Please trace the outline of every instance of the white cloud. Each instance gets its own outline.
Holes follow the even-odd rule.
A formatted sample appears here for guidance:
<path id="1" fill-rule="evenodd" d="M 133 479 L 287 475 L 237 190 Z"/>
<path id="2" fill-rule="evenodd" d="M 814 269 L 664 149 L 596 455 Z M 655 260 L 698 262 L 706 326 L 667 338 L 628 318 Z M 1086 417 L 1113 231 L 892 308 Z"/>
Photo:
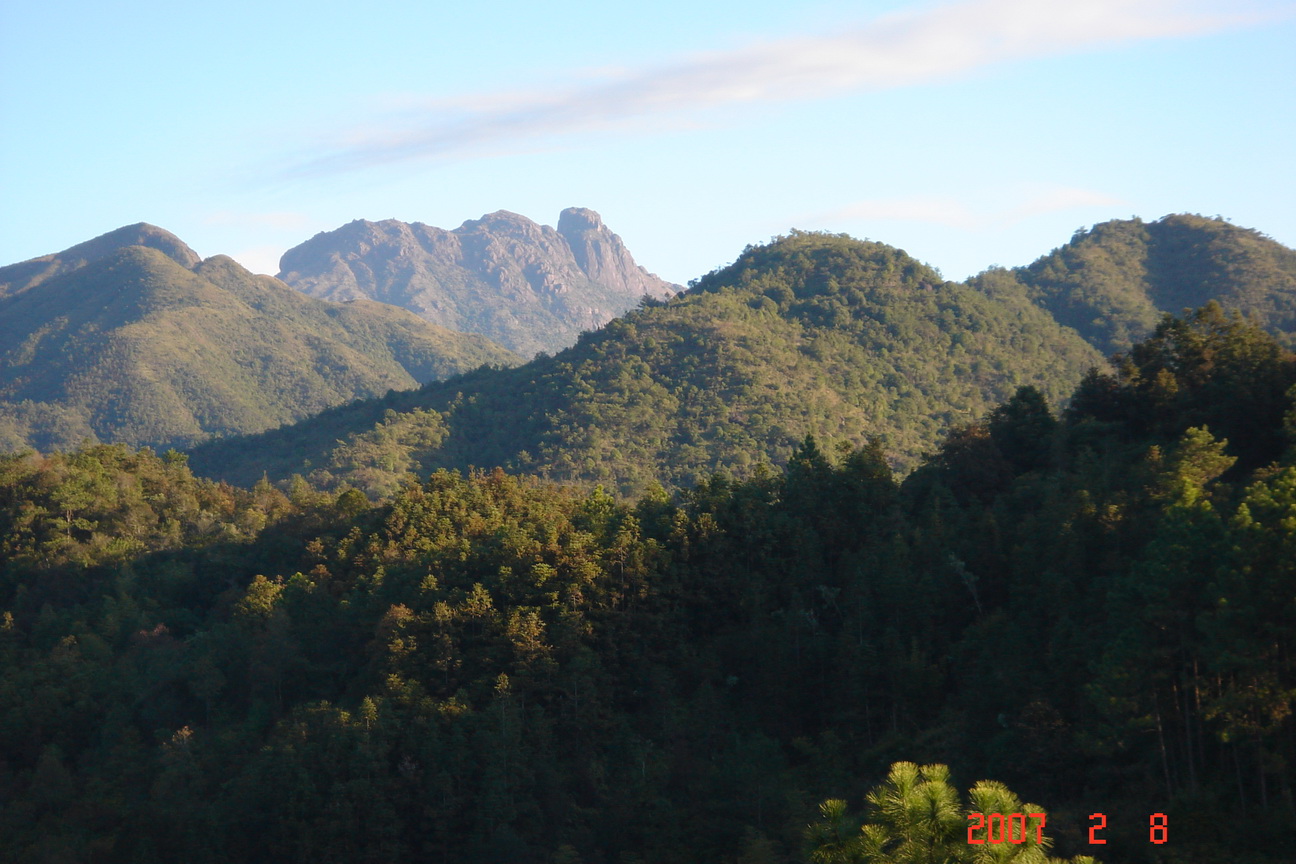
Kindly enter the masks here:
<path id="1" fill-rule="evenodd" d="M 678 122 L 721 107 L 820 99 L 848 92 L 894 88 L 957 77 L 993 64 L 1095 49 L 1136 40 L 1181 37 L 1255 23 L 1261 16 L 1210 0 L 1194 4 L 1188 0 L 970 0 L 889 15 L 840 33 L 767 41 L 734 51 L 703 54 L 656 68 L 583 77 L 581 84 L 562 91 L 494 93 L 424 104 L 422 112 L 393 128 L 348 133 L 332 149 L 297 166 L 290 174 L 323 174 L 420 157 L 459 157 L 519 148 L 519 142 L 643 123 Z"/>

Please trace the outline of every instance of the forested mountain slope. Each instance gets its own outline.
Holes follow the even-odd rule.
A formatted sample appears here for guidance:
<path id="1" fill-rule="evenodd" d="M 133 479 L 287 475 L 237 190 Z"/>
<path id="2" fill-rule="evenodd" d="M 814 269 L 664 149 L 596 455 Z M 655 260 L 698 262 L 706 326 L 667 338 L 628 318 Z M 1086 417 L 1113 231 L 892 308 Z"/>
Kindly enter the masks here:
<path id="1" fill-rule="evenodd" d="M 322 483 L 349 482 L 372 492 L 393 489 L 407 470 L 425 474 L 439 467 L 496 466 L 560 479 L 603 482 L 630 492 L 657 481 L 679 486 L 723 467 L 745 475 L 762 459 L 783 463 L 807 432 L 832 446 L 877 439 L 897 466 L 910 467 L 952 425 L 977 417 L 1025 383 L 1036 386 L 1052 400 L 1060 400 L 1101 355 L 1019 294 L 997 298 L 967 285 L 945 282 L 932 270 L 895 248 L 836 235 L 796 233 L 760 247 L 749 247 L 734 264 L 706 276 L 682 298 L 647 305 L 584 337 L 574 348 L 516 369 L 478 373 L 374 402 L 348 406 L 256 438 L 213 443 L 192 453 L 195 471 L 240 482 L 301 472 Z"/>
<path id="2" fill-rule="evenodd" d="M 556 229 L 507 211 L 498 211 L 449 231 L 420 223 L 357 220 L 334 231 L 322 233 L 283 254 L 279 278 L 309 295 L 331 300 L 367 298 L 404 307 L 434 323 L 459 331 L 484 334 L 525 356 L 568 348 L 582 331 L 593 330 L 637 304 L 643 295 L 662 300 L 680 290 L 637 265 L 620 237 L 608 229 L 594 210 L 570 207 L 561 213 Z"/>
<path id="3" fill-rule="evenodd" d="M 333 304 L 309 298 L 270 277 L 254 276 L 225 255 L 202 260 L 173 236 L 152 226 L 130 226 L 62 253 L 0 269 L 0 281 L 8 291 L 0 300 L 0 450 L 70 448 L 86 440 L 184 447 L 212 436 L 255 432 L 300 419 L 333 405 L 412 386 L 486 364 L 518 363 L 516 356 L 482 337 L 448 332 L 401 310 L 374 303 Z"/>
<path id="4" fill-rule="evenodd" d="M 1069 242 L 1028 266 L 1012 270 L 1034 301 L 1052 313 L 1060 323 L 1074 328 L 1105 354 L 1128 349 L 1132 343 L 1150 333 L 1164 313 L 1177 314 L 1215 299 L 1226 308 L 1243 312 L 1290 344 L 1296 329 L 1296 252 L 1252 229 L 1241 228 L 1226 221 L 1178 213 L 1150 223 L 1138 219 L 1108 221 L 1076 234 Z"/>
<path id="5" fill-rule="evenodd" d="M 61 252 L 46 255 L 0 268 L 0 296 L 13 295 L 29 289 L 60 275 L 74 271 L 88 264 L 109 256 L 128 246 L 142 246 L 158 250 L 186 269 L 191 269 L 201 261 L 200 256 L 174 234 L 158 227 L 145 223 L 136 223 L 113 231 L 71 247 Z"/>
<path id="6" fill-rule="evenodd" d="M 506 474 L 440 472 L 375 503 L 354 489 L 322 494 L 300 479 L 283 493 L 264 482 L 247 491 L 193 477 L 180 455 L 101 446 L 71 454 L 0 457 L 0 849 L 15 861 L 171 862 L 456 862 L 460 864 L 870 864 L 886 861 L 1055 863 L 1035 844 L 969 844 L 967 813 L 1030 813 L 1054 844 L 1048 856 L 1095 855 L 1112 864 L 1289 864 L 1296 824 L 1296 478 L 1291 419 L 1296 360 L 1262 331 L 1211 306 L 1163 324 L 1110 372 L 1088 374 L 1061 415 L 1028 386 L 949 438 L 900 484 L 875 445 L 835 454 L 805 439 L 784 468 L 735 482 L 716 476 L 670 499 L 658 489 L 633 500 Z M 749 263 L 794 265 L 778 244 L 748 253 Z M 874 250 L 876 263 L 906 261 L 893 250 Z"/>

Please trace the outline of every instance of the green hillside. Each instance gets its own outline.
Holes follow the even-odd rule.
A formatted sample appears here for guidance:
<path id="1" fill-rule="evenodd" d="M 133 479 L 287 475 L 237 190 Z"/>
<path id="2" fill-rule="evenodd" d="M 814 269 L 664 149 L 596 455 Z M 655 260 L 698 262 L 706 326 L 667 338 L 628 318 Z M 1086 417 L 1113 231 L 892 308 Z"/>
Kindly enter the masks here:
<path id="1" fill-rule="evenodd" d="M 63 455 L 0 455 L 0 860 L 20 862 L 322 864 L 1050 864 L 1136 864 L 1290 864 L 1296 828 L 1296 456 L 1291 411 L 1296 359 L 1261 330 L 1212 306 L 1163 323 L 1107 374 L 1089 373 L 1061 414 L 1031 387 L 949 435 L 932 457 L 898 483 L 876 446 L 833 454 L 806 438 L 784 468 L 737 481 L 713 477 L 670 498 L 657 489 L 632 500 L 501 472 L 439 472 L 373 503 L 355 489 L 321 492 L 300 479 L 283 492 L 262 481 L 248 491 L 194 477 L 181 455 L 102 445 Z"/>
<path id="2" fill-rule="evenodd" d="M 1018 294 L 997 298 L 978 288 L 945 282 L 934 271 L 894 248 L 837 235 L 794 233 L 762 247 L 749 247 L 735 263 L 700 279 L 682 299 L 646 305 L 582 339 L 574 348 L 516 369 L 476 373 L 378 401 L 339 408 L 297 425 L 254 438 L 212 443 L 191 454 L 196 471 L 241 482 L 302 472 L 323 483 L 346 481 L 372 492 L 392 490 L 406 471 L 424 474 L 439 467 L 495 466 L 567 480 L 596 481 L 630 492 L 657 481 L 683 485 L 721 468 L 746 475 L 764 458 L 781 464 L 808 432 L 830 445 L 878 440 L 897 467 L 909 468 L 951 426 L 979 416 L 1023 384 L 1038 386 L 1051 399 L 1060 400 L 1101 356 Z"/>
<path id="3" fill-rule="evenodd" d="M 0 296 L 17 294 L 39 285 L 57 276 L 74 271 L 88 264 L 109 256 L 128 246 L 142 246 L 156 249 L 187 269 L 191 269 L 201 261 L 201 257 L 173 233 L 147 223 L 136 223 L 115 230 L 57 253 L 46 255 L 0 268 Z"/>
<path id="4" fill-rule="evenodd" d="M 1035 302 L 1052 313 L 1060 323 L 1074 328 L 1105 354 L 1128 349 L 1133 342 L 1151 332 L 1164 313 L 1177 314 L 1216 299 L 1226 308 L 1244 313 L 1290 344 L 1290 334 L 1296 333 L 1296 252 L 1257 232 L 1222 220 L 1178 213 L 1147 224 L 1140 219 L 1108 221 L 1076 234 L 1070 242 L 1026 267 L 1012 271 Z"/>
<path id="5" fill-rule="evenodd" d="M 14 291 L 0 300 L 0 449 L 65 449 L 87 440 L 184 447 L 213 436 L 256 432 L 300 419 L 333 405 L 409 387 L 481 365 L 517 363 L 515 355 L 483 338 L 454 333 L 431 325 L 404 311 L 369 302 L 332 304 L 306 297 L 270 277 L 254 276 L 228 257 L 216 256 L 188 267 L 157 248 L 129 244 L 72 268 L 56 256 L 42 265 L 49 278 L 13 279 Z M 5 274 L 22 276 L 23 265 L 13 265 Z"/>

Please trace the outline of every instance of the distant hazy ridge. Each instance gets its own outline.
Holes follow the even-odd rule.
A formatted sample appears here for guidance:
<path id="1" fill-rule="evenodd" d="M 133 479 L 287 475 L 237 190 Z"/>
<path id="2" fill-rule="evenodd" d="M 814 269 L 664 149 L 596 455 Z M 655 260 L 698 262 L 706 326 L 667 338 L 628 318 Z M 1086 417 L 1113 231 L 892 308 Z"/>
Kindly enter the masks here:
<path id="1" fill-rule="evenodd" d="M 553 352 L 572 345 L 581 331 L 596 329 L 637 304 L 644 295 L 661 300 L 680 290 L 637 265 L 620 238 L 609 230 L 595 211 L 571 207 L 561 213 L 557 228 L 543 226 L 515 213 L 500 210 L 450 231 L 418 223 L 354 221 L 336 230 L 320 234 L 283 254 L 279 278 L 311 296 L 332 300 L 371 299 L 403 307 L 432 322 L 459 331 L 483 334 L 527 357 L 539 351 Z"/>
<path id="2" fill-rule="evenodd" d="M 270 277 L 253 275 L 225 255 L 202 259 L 170 232 L 143 223 L 120 229 L 59 253 L 0 268 L 0 449 L 67 449 L 85 440 L 186 447 L 215 435 L 257 432 L 301 419 L 336 404 L 410 387 L 486 364 L 513 364 L 519 358 L 485 338 L 446 331 L 402 310 L 374 303 L 335 304 L 309 298 Z"/>

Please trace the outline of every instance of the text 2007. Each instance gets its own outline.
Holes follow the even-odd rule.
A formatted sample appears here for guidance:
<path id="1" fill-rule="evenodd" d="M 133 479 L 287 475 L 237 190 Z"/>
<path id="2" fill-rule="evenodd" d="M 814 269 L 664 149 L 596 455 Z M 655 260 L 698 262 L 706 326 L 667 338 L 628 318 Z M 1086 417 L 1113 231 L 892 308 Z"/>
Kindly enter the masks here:
<path id="1" fill-rule="evenodd" d="M 989 814 L 973 813 L 967 817 L 969 821 L 975 821 L 968 829 L 968 843 L 973 845 L 1010 843 L 1021 844 L 1027 842 L 1028 819 L 1039 819 L 1035 827 L 1037 843 L 1042 842 L 1046 818 L 1044 813 L 1019 813 L 1005 814 L 995 813 Z M 985 837 L 977 837 L 977 832 L 985 831 Z"/>

